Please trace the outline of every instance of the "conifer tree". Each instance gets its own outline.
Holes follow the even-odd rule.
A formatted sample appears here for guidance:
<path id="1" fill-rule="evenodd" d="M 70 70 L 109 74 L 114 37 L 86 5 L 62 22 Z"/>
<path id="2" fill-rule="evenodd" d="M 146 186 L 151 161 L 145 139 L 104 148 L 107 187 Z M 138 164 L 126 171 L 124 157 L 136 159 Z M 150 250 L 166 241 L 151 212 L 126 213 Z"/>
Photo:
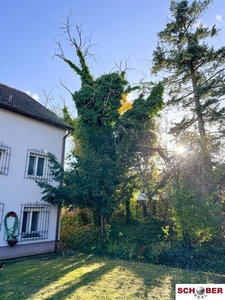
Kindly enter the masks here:
<path id="1" fill-rule="evenodd" d="M 215 25 L 210 28 L 205 26 L 200 22 L 200 18 L 212 2 L 212 0 L 199 1 L 195 0 L 189 5 L 187 0 L 181 1 L 171 1 L 170 10 L 172 20 L 166 24 L 166 28 L 158 33 L 158 44 L 153 54 L 153 63 L 152 72 L 156 74 L 162 71 L 165 76 L 164 83 L 167 86 L 169 99 L 167 104 L 182 109 L 186 114 L 181 121 L 176 123 L 174 127 L 171 129 L 171 133 L 180 134 L 191 127 L 196 128 L 202 138 L 204 139 L 212 125 L 217 126 L 218 131 L 224 124 L 225 108 L 221 107 L 220 103 L 223 99 L 224 95 L 225 77 L 225 47 L 221 47 L 217 49 L 207 44 L 210 38 L 215 37 L 219 32 Z"/>

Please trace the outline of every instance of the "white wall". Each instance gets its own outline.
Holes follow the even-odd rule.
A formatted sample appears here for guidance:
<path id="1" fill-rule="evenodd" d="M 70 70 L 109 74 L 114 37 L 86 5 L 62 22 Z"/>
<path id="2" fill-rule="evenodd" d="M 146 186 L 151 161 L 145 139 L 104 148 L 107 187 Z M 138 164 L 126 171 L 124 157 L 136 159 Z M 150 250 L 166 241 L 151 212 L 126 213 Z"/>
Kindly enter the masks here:
<path id="1" fill-rule="evenodd" d="M 2 142 L 11 148 L 11 153 L 8 176 L 0 174 L 0 202 L 4 203 L 3 222 L 5 214 L 11 211 L 15 211 L 20 219 L 21 204 L 32 202 L 40 201 L 42 196 L 39 188 L 33 179 L 28 179 L 24 178 L 26 160 L 27 158 L 27 149 L 47 150 L 55 155 L 61 161 L 62 139 L 66 132 L 64 130 L 27 117 L 0 108 L 0 144 Z M 56 208 L 51 206 L 48 239 L 47 241 L 51 241 L 55 239 L 56 218 Z M 0 234 L 0 246 L 6 246 L 7 242 L 3 240 L 4 230 L 4 224 L 2 223 Z M 37 240 L 18 242 L 19 244 L 40 242 Z M 40 240 L 41 243 L 46 240 Z"/>

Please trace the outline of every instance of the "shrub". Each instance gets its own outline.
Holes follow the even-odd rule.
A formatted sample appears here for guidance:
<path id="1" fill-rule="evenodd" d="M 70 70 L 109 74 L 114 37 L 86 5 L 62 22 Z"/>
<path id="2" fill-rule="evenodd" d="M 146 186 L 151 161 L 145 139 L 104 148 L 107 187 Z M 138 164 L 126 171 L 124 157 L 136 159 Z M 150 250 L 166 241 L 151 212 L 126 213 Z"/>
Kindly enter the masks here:
<path id="1" fill-rule="evenodd" d="M 146 246 L 139 249 L 138 258 L 139 261 L 143 261 L 143 262 L 155 264 L 159 264 L 159 257 L 161 253 L 165 251 L 169 248 L 171 247 L 171 243 L 168 241 L 160 241 L 162 242 L 152 243 L 151 244 Z"/>
<path id="2" fill-rule="evenodd" d="M 206 271 L 210 271 L 220 273 L 224 273 L 225 265 L 225 248 L 201 247 L 203 248 L 199 248 L 192 250 L 182 248 L 170 249 L 163 252 L 159 255 L 159 263 L 167 266 L 176 267 L 184 269 L 188 269 Z"/>
<path id="3" fill-rule="evenodd" d="M 173 249 L 170 249 L 163 252 L 159 255 L 159 264 L 186 269 L 194 269 L 198 267 L 193 264 L 193 262 L 191 252 L 190 250 L 183 248 L 177 248 Z"/>
<path id="4" fill-rule="evenodd" d="M 85 215 L 76 213 L 64 214 L 61 223 L 61 248 L 68 249 L 73 251 L 100 254 L 106 254 L 112 257 L 128 260 L 134 260 L 143 262 L 159 264 L 186 269 L 217 272 L 218 273 L 224 273 L 225 267 L 225 248 L 221 244 L 211 243 L 205 244 L 198 248 L 193 250 L 187 249 L 180 247 L 179 240 L 175 240 L 173 236 L 166 239 L 162 229 L 164 224 L 157 219 L 154 218 L 140 222 L 136 221 L 129 225 L 121 224 L 107 225 L 106 229 L 107 237 L 104 243 L 101 236 L 101 229 L 91 224 L 92 223 L 81 226 L 81 223 L 87 223 L 88 220 Z"/>
<path id="5" fill-rule="evenodd" d="M 91 224 L 88 224 L 81 226 L 81 220 L 84 221 L 84 215 L 78 212 L 78 214 L 72 213 L 74 214 L 63 214 L 61 221 L 61 228 L 60 247 L 63 249 L 68 249 L 77 251 L 81 252 L 92 253 L 101 253 L 104 249 L 104 245 L 101 236 L 101 229 Z M 85 224 L 87 221 L 86 216 L 85 218 Z"/>
<path id="6" fill-rule="evenodd" d="M 108 227 L 107 234 L 107 253 L 111 256 L 121 258 L 121 259 L 136 260 L 154 263 L 158 262 L 158 254 L 159 248 L 164 250 L 166 249 L 164 242 L 165 238 L 163 233 L 162 228 L 164 224 L 156 218 L 154 218 L 141 222 L 137 221 L 133 221 L 130 225 L 123 225 L 115 224 Z"/>
<path id="7" fill-rule="evenodd" d="M 104 249 L 104 245 L 101 236 L 101 232 L 100 228 L 97 228 L 91 225 L 86 225 L 82 227 L 76 227 L 72 235 L 61 235 L 61 246 L 64 247 L 69 248 L 76 251 L 87 253 L 101 253 Z"/>
<path id="8" fill-rule="evenodd" d="M 111 257 L 123 259 L 128 260 L 132 260 L 136 258 L 137 254 L 137 245 L 134 243 L 128 240 L 124 240 L 118 241 L 119 240 L 114 240 L 107 244 L 107 254 Z"/>
<path id="9" fill-rule="evenodd" d="M 196 262 L 198 262 L 198 269 L 204 271 L 211 271 L 224 274 L 225 266 L 225 248 L 223 247 L 217 247 L 217 248 L 208 246 L 196 249 L 192 251 L 193 259 Z"/>

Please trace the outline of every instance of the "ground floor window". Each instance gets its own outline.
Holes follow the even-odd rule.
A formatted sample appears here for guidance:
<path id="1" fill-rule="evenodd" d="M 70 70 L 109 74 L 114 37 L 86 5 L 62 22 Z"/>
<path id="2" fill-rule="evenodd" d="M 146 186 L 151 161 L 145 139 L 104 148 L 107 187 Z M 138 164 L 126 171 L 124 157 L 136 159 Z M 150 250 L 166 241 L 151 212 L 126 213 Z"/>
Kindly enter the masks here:
<path id="1" fill-rule="evenodd" d="M 0 229 L 1 231 L 3 217 L 4 205 L 4 203 L 0 202 Z"/>
<path id="2" fill-rule="evenodd" d="M 21 219 L 20 230 L 21 240 L 47 239 L 48 237 L 49 220 L 50 210 L 50 205 L 42 203 L 30 203 L 26 204 L 21 205 Z"/>

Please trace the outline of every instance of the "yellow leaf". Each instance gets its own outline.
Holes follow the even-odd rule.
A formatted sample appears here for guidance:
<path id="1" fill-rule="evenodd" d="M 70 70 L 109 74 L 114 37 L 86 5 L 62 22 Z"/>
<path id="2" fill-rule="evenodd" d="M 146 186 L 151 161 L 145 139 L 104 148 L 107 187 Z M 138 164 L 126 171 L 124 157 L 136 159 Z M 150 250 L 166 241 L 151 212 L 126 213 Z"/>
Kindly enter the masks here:
<path id="1" fill-rule="evenodd" d="M 125 113 L 128 110 L 132 108 L 132 104 L 127 98 L 127 94 L 124 94 L 123 92 L 122 97 L 122 98 L 120 102 L 121 102 L 121 106 L 118 110 L 118 111 L 121 115 Z"/>

